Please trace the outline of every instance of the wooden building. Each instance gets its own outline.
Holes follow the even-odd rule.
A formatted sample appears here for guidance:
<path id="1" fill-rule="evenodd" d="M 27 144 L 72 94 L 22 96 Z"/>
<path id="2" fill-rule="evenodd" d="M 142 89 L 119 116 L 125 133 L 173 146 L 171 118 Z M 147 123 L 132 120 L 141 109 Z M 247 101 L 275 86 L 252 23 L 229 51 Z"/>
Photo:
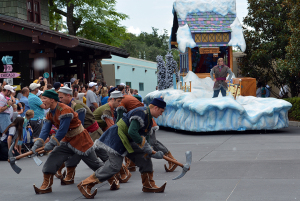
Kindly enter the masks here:
<path id="1" fill-rule="evenodd" d="M 47 0 L 0 0 L 0 57 L 8 55 L 13 57 L 13 72 L 21 72 L 21 78 L 14 78 L 14 85 L 28 86 L 31 82 L 44 74 L 44 72 L 48 72 L 50 76 L 49 81 L 51 83 L 59 78 L 69 79 L 68 75 L 77 74 L 77 78 L 89 82 L 91 78 L 91 69 L 90 64 L 95 63 L 96 60 L 107 59 L 114 55 L 126 58 L 130 55 L 124 50 L 119 48 L 96 42 L 79 37 L 61 33 L 49 29 L 49 13 Z M 45 70 L 35 70 L 33 67 L 33 61 L 39 58 L 45 58 L 48 64 Z"/>
<path id="2" fill-rule="evenodd" d="M 233 60 L 232 47 L 228 45 L 228 44 L 231 39 L 231 33 L 232 31 L 230 26 L 236 18 L 236 14 L 228 13 L 224 16 L 218 13 L 214 12 L 202 12 L 198 11 L 193 13 L 188 13 L 185 19 L 181 19 L 175 8 L 173 10 L 174 19 L 173 17 L 173 25 L 171 34 L 170 41 L 171 48 L 177 48 L 177 34 L 178 28 L 183 26 L 186 24 L 189 26 L 192 37 L 196 44 L 196 47 L 192 48 L 186 48 L 186 52 L 180 54 L 180 70 L 181 74 L 185 73 L 192 71 L 198 75 L 198 77 L 203 78 L 208 77 L 210 72 L 211 68 L 217 65 L 217 58 L 224 58 L 225 64 L 232 69 L 233 67 Z"/>

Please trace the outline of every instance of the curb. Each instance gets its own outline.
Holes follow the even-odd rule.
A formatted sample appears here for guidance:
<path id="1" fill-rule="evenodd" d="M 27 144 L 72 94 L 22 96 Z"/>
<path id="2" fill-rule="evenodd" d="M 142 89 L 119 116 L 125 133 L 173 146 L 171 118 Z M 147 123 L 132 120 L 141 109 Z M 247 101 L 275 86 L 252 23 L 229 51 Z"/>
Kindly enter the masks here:
<path id="1" fill-rule="evenodd" d="M 289 121 L 289 126 L 291 126 L 300 127 L 300 122 L 296 121 Z"/>

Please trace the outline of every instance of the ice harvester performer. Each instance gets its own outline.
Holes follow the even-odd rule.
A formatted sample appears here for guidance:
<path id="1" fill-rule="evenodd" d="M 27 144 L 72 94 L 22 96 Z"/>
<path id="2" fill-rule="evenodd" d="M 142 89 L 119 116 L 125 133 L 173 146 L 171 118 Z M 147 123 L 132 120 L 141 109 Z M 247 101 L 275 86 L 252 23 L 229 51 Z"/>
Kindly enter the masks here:
<path id="1" fill-rule="evenodd" d="M 34 189 L 37 195 L 52 192 L 53 177 L 58 169 L 67 159 L 75 154 L 80 155 L 81 159 L 94 171 L 101 167 L 103 164 L 97 157 L 94 151 L 93 142 L 87 130 L 83 127 L 81 122 L 78 117 L 78 114 L 70 107 L 62 103 L 58 103 L 58 94 L 53 90 L 46 90 L 43 94 L 42 101 L 46 108 L 46 109 L 50 108 L 50 110 L 46 117 L 46 120 L 39 136 L 32 147 L 34 154 L 36 149 L 41 147 L 46 144 L 44 150 L 47 151 L 53 150 L 50 154 L 43 167 L 44 180 L 41 187 L 37 188 L 34 184 Z M 53 125 L 58 128 L 56 135 L 51 137 L 50 142 L 44 144 Z"/>
<path id="2" fill-rule="evenodd" d="M 123 113 L 126 113 L 138 107 L 143 107 L 143 103 L 142 103 L 136 98 L 132 96 L 128 95 L 124 95 L 124 97 L 121 103 L 117 109 L 116 108 L 117 114 L 117 118 L 116 122 L 123 117 Z M 152 147 L 153 147 L 154 151 L 162 151 L 166 156 L 175 160 L 176 160 L 166 146 L 164 146 L 161 142 L 156 139 L 156 132 L 159 128 L 154 120 L 153 118 L 153 124 L 151 130 L 149 130 L 149 142 Z M 135 171 L 135 164 L 130 160 L 126 157 L 125 159 L 126 163 L 126 165 L 130 171 Z M 177 167 L 177 165 L 169 161 L 168 162 L 169 167 L 168 168 L 165 164 L 165 170 L 168 172 L 173 172 Z"/>
<path id="3" fill-rule="evenodd" d="M 104 147 L 108 152 L 109 159 L 105 162 L 104 166 L 95 171 L 96 172 L 78 184 L 78 188 L 85 197 L 91 199 L 96 195 L 97 191 L 91 192 L 93 187 L 98 183 L 104 182 L 118 172 L 122 166 L 124 156 L 126 156 L 138 166 L 141 173 L 143 188 L 143 192 L 163 192 L 167 183 L 160 187 L 156 186 L 155 182 L 153 179 L 153 167 L 151 157 L 159 159 L 162 159 L 164 154 L 160 151 L 156 152 L 156 154 L 152 154 L 152 148 L 146 140 L 149 136 L 147 135 L 152 126 L 152 117 L 158 118 L 164 111 L 166 104 L 161 98 L 155 98 L 148 107 L 140 107 L 132 110 L 128 113 L 114 125 L 109 128 L 96 142 L 96 146 Z"/>

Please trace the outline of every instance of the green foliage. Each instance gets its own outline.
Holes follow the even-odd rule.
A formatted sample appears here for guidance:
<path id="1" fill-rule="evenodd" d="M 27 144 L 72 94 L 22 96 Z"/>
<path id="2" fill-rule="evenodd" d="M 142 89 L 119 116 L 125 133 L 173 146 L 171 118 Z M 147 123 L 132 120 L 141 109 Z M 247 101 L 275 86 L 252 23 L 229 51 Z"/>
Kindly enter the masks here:
<path id="1" fill-rule="evenodd" d="M 278 70 L 281 76 L 279 77 L 284 81 L 286 81 L 291 93 L 292 97 L 297 97 L 300 93 L 300 18 L 299 20 L 300 12 L 300 0 L 287 0 L 284 2 L 284 6 L 288 7 L 290 10 L 289 16 L 289 20 L 287 21 L 288 27 L 291 33 L 289 40 L 289 43 L 286 48 L 286 52 L 285 59 L 278 60 Z"/>
<path id="2" fill-rule="evenodd" d="M 69 34 L 84 37 L 88 39 L 104 43 L 111 45 L 119 46 L 122 42 L 128 38 L 128 34 L 126 32 L 126 27 L 120 25 L 120 21 L 129 18 L 126 14 L 116 12 L 115 8 L 116 0 L 48 0 L 49 4 L 50 22 L 50 28 L 54 30 L 63 31 L 64 25 L 67 29 Z M 62 16 L 66 17 L 66 21 L 64 24 L 62 21 Z"/>
<path id="3" fill-rule="evenodd" d="M 164 30 L 163 34 L 159 35 L 158 33 L 158 29 L 153 27 L 152 28 L 152 33 L 143 32 L 136 36 L 136 35 L 130 33 L 129 35 L 130 35 L 128 39 L 124 41 L 120 47 L 127 50 L 127 52 L 129 52 L 131 57 L 139 58 L 149 60 L 155 62 L 156 62 L 156 59 L 157 55 L 166 55 L 166 54 L 168 50 L 168 42 L 169 38 L 167 30 Z M 175 50 L 172 50 L 173 56 L 174 58 L 178 63 L 179 59 L 179 52 Z"/>
<path id="4" fill-rule="evenodd" d="M 283 99 L 291 103 L 292 105 L 292 107 L 289 111 L 288 116 L 289 114 L 289 119 L 292 120 L 300 121 L 300 97 L 293 97 L 295 98 L 291 98 Z"/>
<path id="5" fill-rule="evenodd" d="M 248 0 L 248 13 L 243 22 L 247 29 L 244 26 L 244 32 L 247 48 L 245 52 L 247 55 L 242 59 L 240 64 L 243 75 L 256 78 L 258 80 L 272 83 L 279 88 L 286 84 L 286 81 L 280 79 L 280 75 L 276 69 L 275 61 L 279 59 L 285 60 L 286 54 L 286 47 L 288 44 L 291 33 L 286 22 L 287 22 L 290 9 L 282 4 L 284 0 Z"/>

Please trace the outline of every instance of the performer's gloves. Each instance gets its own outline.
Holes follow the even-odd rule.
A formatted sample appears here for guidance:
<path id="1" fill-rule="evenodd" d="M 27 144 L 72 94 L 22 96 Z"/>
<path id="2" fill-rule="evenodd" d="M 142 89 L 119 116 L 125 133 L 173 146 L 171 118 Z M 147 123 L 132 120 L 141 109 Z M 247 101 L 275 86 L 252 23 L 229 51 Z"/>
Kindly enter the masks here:
<path id="1" fill-rule="evenodd" d="M 156 153 L 151 155 L 152 158 L 161 159 L 163 159 L 164 153 L 161 151 L 157 151 Z"/>
<path id="2" fill-rule="evenodd" d="M 36 154 L 36 149 L 37 149 L 43 146 L 44 144 L 44 140 L 40 138 L 37 138 L 35 141 L 35 142 L 32 148 L 33 153 Z"/>
<path id="3" fill-rule="evenodd" d="M 149 143 L 145 142 L 144 146 L 142 147 L 142 151 L 146 153 L 148 155 L 152 155 L 152 153 L 153 149 L 151 147 Z"/>
<path id="4" fill-rule="evenodd" d="M 56 139 L 53 135 L 48 143 L 46 143 L 44 150 L 47 151 L 53 150 L 55 146 L 59 146 L 60 144 L 57 139 Z"/>

